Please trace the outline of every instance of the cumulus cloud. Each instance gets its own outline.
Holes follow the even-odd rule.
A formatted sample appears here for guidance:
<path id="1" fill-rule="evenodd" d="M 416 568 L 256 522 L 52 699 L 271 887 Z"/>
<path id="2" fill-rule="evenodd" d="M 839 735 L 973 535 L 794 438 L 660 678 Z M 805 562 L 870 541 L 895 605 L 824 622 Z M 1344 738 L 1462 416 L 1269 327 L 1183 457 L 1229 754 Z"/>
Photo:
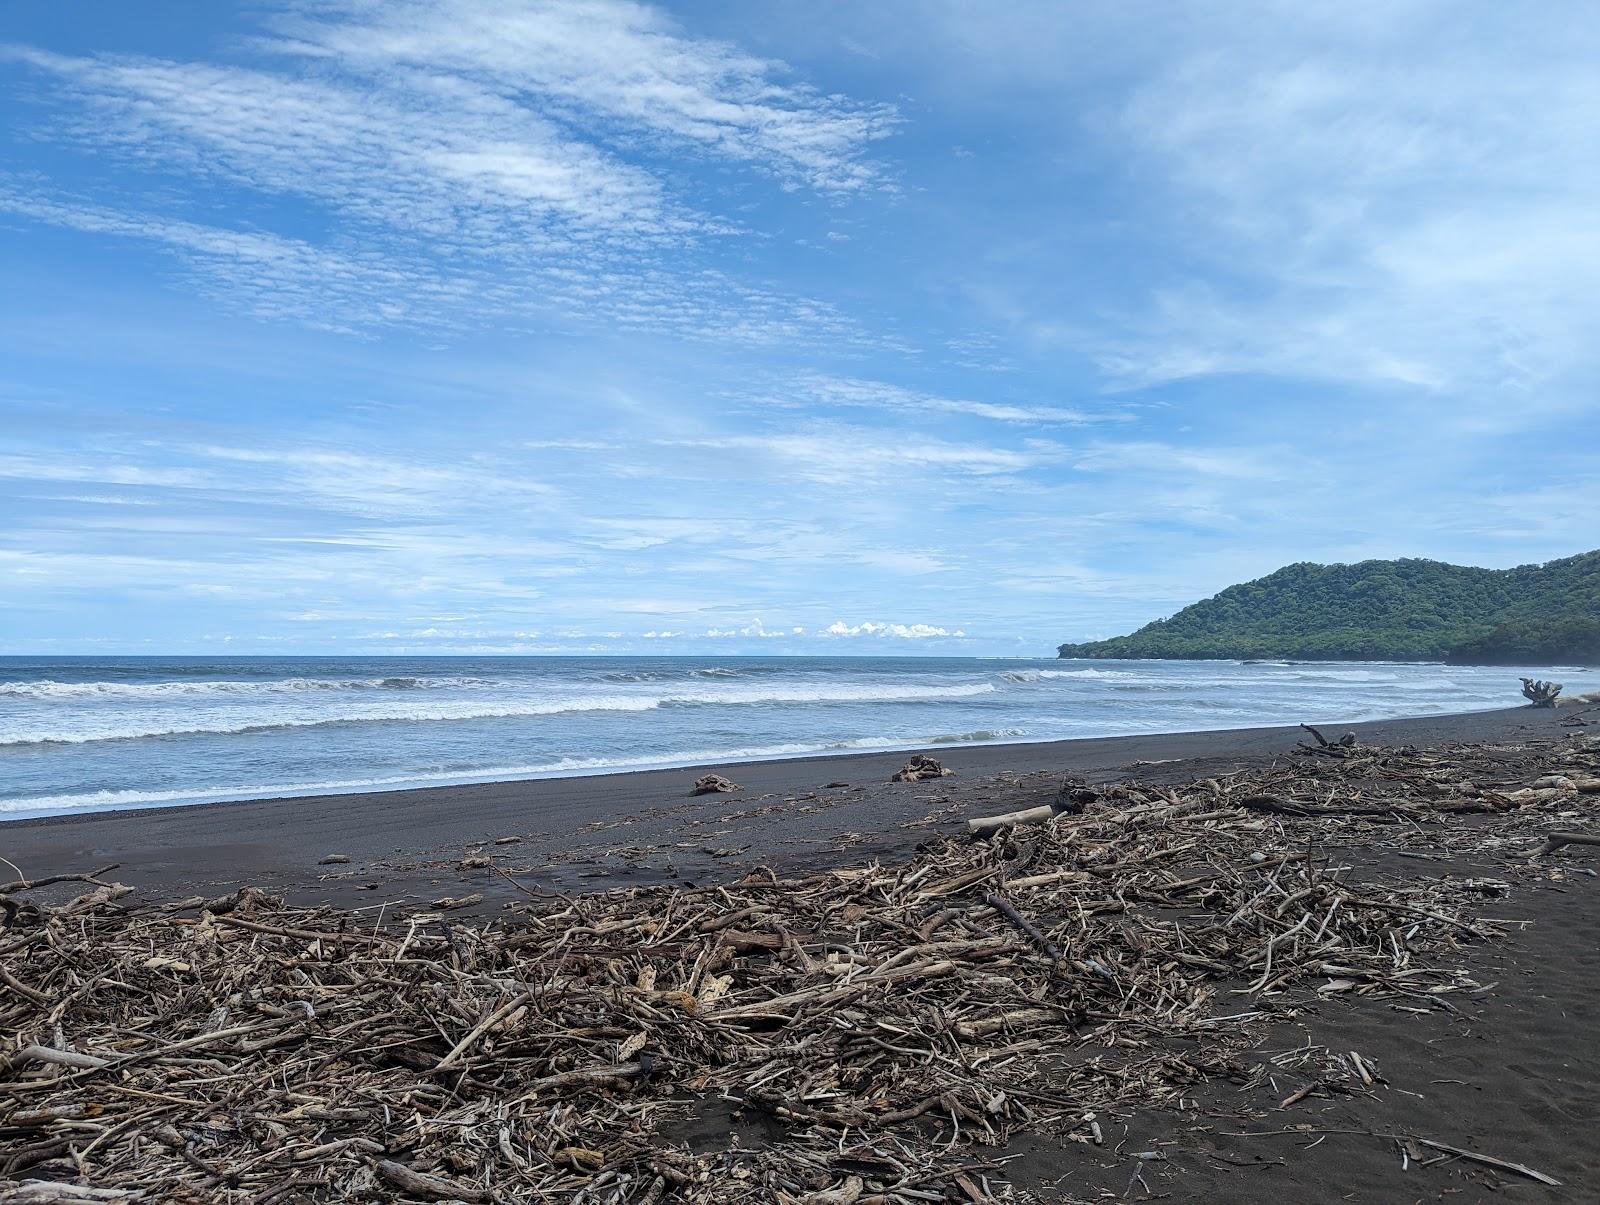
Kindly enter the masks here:
<path id="1" fill-rule="evenodd" d="M 870 621 L 849 625 L 841 621 L 835 621 L 823 630 L 826 635 L 836 637 L 870 637 L 917 640 L 942 637 L 960 638 L 966 636 L 965 631 L 920 623 L 911 624 L 874 622 Z"/>

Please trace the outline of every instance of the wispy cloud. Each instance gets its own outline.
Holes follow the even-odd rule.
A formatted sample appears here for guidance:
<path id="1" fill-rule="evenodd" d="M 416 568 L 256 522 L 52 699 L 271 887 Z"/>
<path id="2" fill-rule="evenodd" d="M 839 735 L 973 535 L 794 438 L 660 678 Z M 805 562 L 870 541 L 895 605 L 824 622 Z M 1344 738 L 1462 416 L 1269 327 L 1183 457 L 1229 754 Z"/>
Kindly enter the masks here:
<path id="1" fill-rule="evenodd" d="M 1105 366 L 1130 383 L 1221 373 L 1257 373 L 1376 386 L 1479 392 L 1512 388 L 1530 395 L 1578 361 L 1594 362 L 1587 312 L 1600 279 L 1600 173 L 1590 147 L 1600 84 L 1591 68 L 1596 42 L 1590 22 L 1523 20 L 1511 10 L 1483 10 L 1462 23 L 1435 5 L 1366 6 L 1336 22 L 1324 11 L 1288 7 L 1248 31 L 1229 21 L 1174 48 L 1166 65 L 1138 79 L 1104 130 L 1139 156 L 1184 217 L 1171 233 L 1185 242 L 1189 274 L 1159 285 L 1149 310 L 1126 314 L 1127 328 L 1101 348 Z"/>
<path id="2" fill-rule="evenodd" d="M 652 174 L 571 136 L 530 110 L 450 78 L 417 73 L 404 79 L 403 87 L 377 88 L 354 81 L 322 81 L 261 69 L 121 57 L 73 57 L 20 48 L 12 55 L 66 84 L 56 99 L 72 97 L 88 111 L 86 119 L 70 118 L 65 128 L 80 142 L 116 148 L 163 167 L 173 167 L 197 174 L 221 173 L 266 192 L 309 197 L 364 225 L 392 228 L 479 253 L 504 248 L 532 249 L 589 231 L 660 237 L 701 224 L 673 211 Z"/>
<path id="3" fill-rule="evenodd" d="M 534 1 L 488 6 L 468 0 L 427 3 L 404 0 L 384 5 L 337 3 L 338 20 L 319 19 L 312 8 L 282 22 L 286 49 L 334 59 L 355 71 L 390 77 L 406 69 L 450 73 L 497 93 L 538 97 L 574 124 L 613 123 L 667 140 L 672 147 L 755 164 L 787 182 L 833 191 L 855 190 L 881 181 L 882 172 L 863 156 L 866 146 L 891 132 L 897 120 L 893 107 L 822 94 L 794 79 L 785 64 L 752 56 L 725 42 L 686 34 L 656 8 L 626 0 Z"/>
<path id="4" fill-rule="evenodd" d="M 1033 426 L 1072 426 L 1128 420 L 1127 411 L 1116 407 L 1083 408 L 1044 404 L 952 398 L 924 392 L 881 381 L 816 374 L 799 374 L 751 396 L 770 406 L 813 409 L 840 408 L 869 410 L 889 414 L 974 417 L 1003 423 Z"/>
<path id="5" fill-rule="evenodd" d="M 921 471 L 983 477 L 1016 473 L 1059 461 L 1062 451 L 1042 442 L 1027 449 L 928 438 L 913 431 L 852 427 L 844 425 L 814 424 L 806 430 L 756 434 L 728 434 L 700 438 L 659 441 L 665 446 L 750 453 L 776 463 L 778 479 L 795 478 L 833 484 L 877 479 L 887 474 Z"/>
<path id="6" fill-rule="evenodd" d="M 464 321 L 463 305 L 513 304 L 510 289 L 468 277 L 441 275 L 432 264 L 403 254 L 332 250 L 303 240 L 259 231 L 230 230 L 179 219 L 119 211 L 104 206 L 19 192 L 0 181 L 0 210 L 85 233 L 137 239 L 167 250 L 192 268 L 203 292 L 227 305 L 266 320 L 289 320 L 316 329 L 352 334 L 387 326 L 449 327 Z"/>
<path id="7" fill-rule="evenodd" d="M 22 177 L 0 182 L 0 208 L 57 226 L 151 241 L 184 260 L 211 296 L 256 315 L 352 333 L 390 326 L 459 328 L 535 315 L 753 344 L 791 340 L 866 343 L 864 328 L 829 304 L 736 276 L 715 265 L 712 243 L 744 236 L 742 223 L 711 211 L 726 204 L 725 189 L 694 190 L 674 161 L 686 148 L 798 187 L 844 196 L 882 180 L 867 148 L 895 125 L 892 110 L 819 93 L 790 76 L 783 64 L 749 56 L 722 42 L 688 36 L 648 6 L 600 1 L 576 5 L 538 3 L 293 7 L 276 15 L 277 36 L 254 39 L 257 61 L 246 65 L 118 55 L 68 55 L 26 46 L 0 47 L 0 58 L 49 80 L 35 131 L 170 180 L 183 180 L 194 202 L 211 190 L 249 190 L 251 205 L 229 196 L 228 212 L 255 217 L 254 227 L 220 225 L 204 202 L 173 210 L 170 187 L 137 202 L 87 201 Z M 284 200 L 309 211 L 284 214 Z"/>

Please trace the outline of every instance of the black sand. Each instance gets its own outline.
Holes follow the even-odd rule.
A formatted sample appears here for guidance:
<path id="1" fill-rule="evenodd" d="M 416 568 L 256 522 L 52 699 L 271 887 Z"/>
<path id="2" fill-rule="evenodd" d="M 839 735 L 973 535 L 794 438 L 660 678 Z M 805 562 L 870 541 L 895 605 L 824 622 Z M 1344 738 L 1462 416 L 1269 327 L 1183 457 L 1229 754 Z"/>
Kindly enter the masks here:
<path id="1" fill-rule="evenodd" d="M 162 898 L 213 893 L 246 882 L 313 900 L 378 907 L 440 896 L 485 895 L 478 912 L 493 912 L 523 889 L 601 888 L 623 882 L 714 881 L 762 864 L 792 870 L 899 856 L 926 837 L 958 830 L 963 817 L 1046 801 L 1067 772 L 1098 781 L 1136 775 L 1151 781 L 1220 773 L 1279 755 L 1306 735 L 1289 728 L 933 750 L 959 776 L 915 784 L 888 784 L 906 753 L 817 758 L 717 767 L 745 787 L 738 795 L 687 796 L 702 768 L 569 779 L 96 814 L 0 825 L 0 853 L 29 876 L 121 863 L 114 877 Z M 1576 847 L 1557 856 L 1485 913 L 1528 922 L 1503 943 L 1477 948 L 1469 970 L 1486 989 L 1421 1014 L 1385 1003 L 1330 1000 L 1286 1009 L 1257 1058 L 1307 1042 L 1359 1054 L 1387 1080 L 1370 1099 L 1311 1096 L 1283 1109 L 1286 1084 L 1242 1090 L 1222 1080 L 1203 1085 L 1187 1109 L 1102 1117 L 1103 1147 L 1026 1134 L 1005 1151 L 1008 1179 L 1048 1200 L 1150 1200 L 1212 1202 L 1586 1201 L 1600 1199 L 1600 878 L 1600 851 Z M 1427 745 L 1557 738 L 1571 733 L 1569 713 L 1522 709 L 1326 728 L 1331 736 L 1350 727 L 1366 743 Z M 1492 877 L 1506 870 L 1492 859 L 1403 861 L 1379 848 L 1345 851 L 1357 873 Z M 1419 1135 L 1532 1167 L 1563 1182 L 1558 1188 L 1460 1159 L 1406 1166 L 1396 1134 Z M 523 887 L 496 871 L 459 868 L 462 857 L 485 848 Z M 350 864 L 317 865 L 329 853 L 348 855 Z M 720 1115 L 703 1123 L 720 1128 L 738 1124 Z"/>

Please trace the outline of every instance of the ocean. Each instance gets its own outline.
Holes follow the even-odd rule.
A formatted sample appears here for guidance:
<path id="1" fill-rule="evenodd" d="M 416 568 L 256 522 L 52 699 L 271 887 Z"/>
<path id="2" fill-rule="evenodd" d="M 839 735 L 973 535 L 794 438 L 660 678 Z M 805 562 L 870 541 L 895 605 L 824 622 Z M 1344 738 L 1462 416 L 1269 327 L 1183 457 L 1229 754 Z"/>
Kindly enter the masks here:
<path id="1" fill-rule="evenodd" d="M 1378 663 L 1100 662 L 922 658 L 635 658 L 481 657 L 22 658 L 0 658 L 0 819 L 146 806 L 553 776 L 854 751 L 1368 719 L 1498 708 L 1520 704 L 1518 676 L 1558 677 L 1572 693 L 1600 688 L 1600 671 Z"/>

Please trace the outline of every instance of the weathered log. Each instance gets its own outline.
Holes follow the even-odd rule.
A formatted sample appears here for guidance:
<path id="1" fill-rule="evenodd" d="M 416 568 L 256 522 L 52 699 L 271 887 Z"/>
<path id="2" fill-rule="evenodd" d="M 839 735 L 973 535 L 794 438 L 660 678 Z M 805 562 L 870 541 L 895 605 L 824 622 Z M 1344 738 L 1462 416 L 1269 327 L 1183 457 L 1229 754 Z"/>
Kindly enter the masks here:
<path id="1" fill-rule="evenodd" d="M 481 1202 L 488 1196 L 484 1191 L 441 1176 L 419 1172 L 402 1164 L 388 1160 L 379 1160 L 374 1163 L 374 1169 L 381 1178 L 412 1195 L 435 1199 Z"/>
<path id="2" fill-rule="evenodd" d="M 0 1205 L 102 1205 L 106 1202 L 132 1201 L 143 1195 L 137 1189 L 105 1188 L 35 1180 L 17 1182 L 0 1182 Z"/>
<path id="3" fill-rule="evenodd" d="M 1042 823 L 1052 819 L 1058 814 L 1054 805 L 1042 805 L 1013 812 L 985 817 L 968 818 L 967 825 L 969 834 L 976 836 L 989 834 L 1008 826 Z"/>
<path id="4" fill-rule="evenodd" d="M 1332 804 L 1328 805 L 1284 799 L 1277 796 L 1257 794 L 1242 797 L 1234 802 L 1246 810 L 1296 816 L 1356 815 L 1374 816 L 1397 815 L 1420 819 L 1422 812 L 1399 804 Z"/>
<path id="5" fill-rule="evenodd" d="M 1548 681 L 1522 678 L 1522 693 L 1535 708 L 1548 708 L 1557 706 L 1557 700 L 1563 688 L 1561 684 Z"/>
<path id="6" fill-rule="evenodd" d="M 1568 845 L 1600 846 L 1600 835 L 1572 832 L 1557 831 L 1549 834 L 1543 846 L 1529 856 L 1536 858 L 1544 856 Z"/>
<path id="7" fill-rule="evenodd" d="M 740 786 L 723 776 L 715 773 L 708 773 L 697 780 L 689 793 L 694 796 L 715 793 L 733 793 L 741 790 Z"/>
<path id="8" fill-rule="evenodd" d="M 940 762 L 933 758 L 922 754 L 917 754 L 912 756 L 902 768 L 892 776 L 891 782 L 915 782 L 927 779 L 953 776 L 955 772 L 944 768 Z"/>

